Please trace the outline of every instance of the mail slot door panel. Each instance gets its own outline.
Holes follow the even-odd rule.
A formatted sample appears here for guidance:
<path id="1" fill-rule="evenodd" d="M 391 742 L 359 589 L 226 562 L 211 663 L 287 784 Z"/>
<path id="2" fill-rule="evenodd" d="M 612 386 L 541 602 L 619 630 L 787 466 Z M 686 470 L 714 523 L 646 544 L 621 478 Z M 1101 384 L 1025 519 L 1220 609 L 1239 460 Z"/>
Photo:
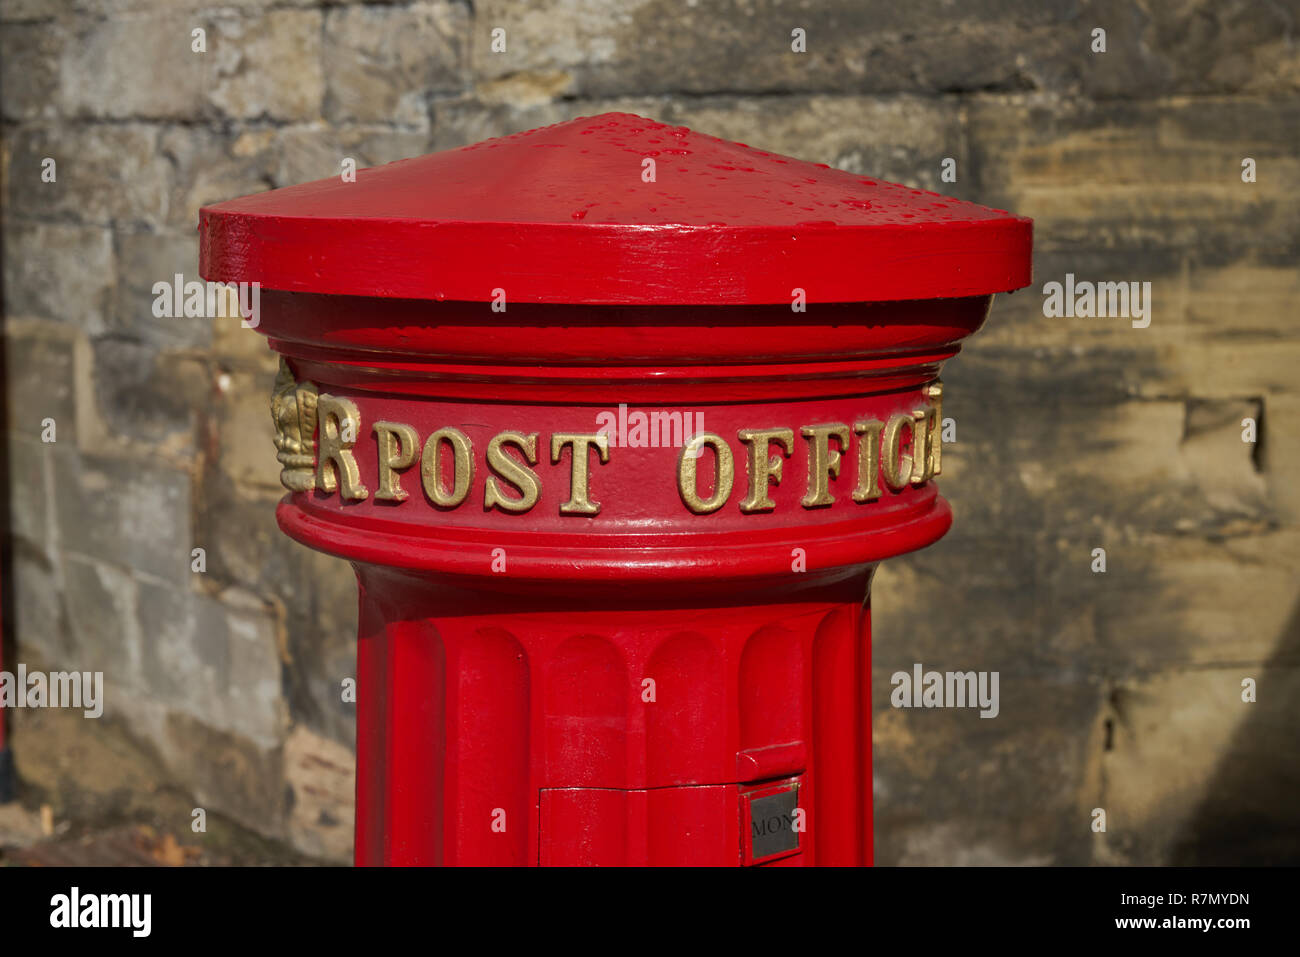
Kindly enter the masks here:
<path id="1" fill-rule="evenodd" d="M 544 789 L 540 795 L 540 864 L 547 866 L 737 866 L 739 849 L 738 792 L 734 784 L 638 790 L 590 789 Z"/>

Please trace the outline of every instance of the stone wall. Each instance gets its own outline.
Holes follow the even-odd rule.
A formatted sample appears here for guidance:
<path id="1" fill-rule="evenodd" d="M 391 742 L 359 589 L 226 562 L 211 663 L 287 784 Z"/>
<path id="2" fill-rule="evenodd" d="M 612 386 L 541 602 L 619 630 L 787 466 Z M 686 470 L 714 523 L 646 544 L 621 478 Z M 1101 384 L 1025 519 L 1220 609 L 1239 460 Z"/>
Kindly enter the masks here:
<path id="1" fill-rule="evenodd" d="M 261 337 L 229 320 L 155 319 L 153 283 L 197 275 L 196 213 L 202 204 L 339 173 L 344 157 L 363 167 L 603 110 L 628 110 L 771 150 L 974 200 L 1036 218 L 1035 286 L 996 302 L 991 322 L 947 369 L 945 411 L 957 424 L 941 482 L 958 519 L 941 544 L 883 567 L 876 580 L 874 685 L 878 856 L 881 863 L 1143 863 L 1299 860 L 1300 581 L 1300 446 L 1296 311 L 1300 230 L 1300 63 L 1296 3 L 1085 0 L 775 3 L 768 0 L 566 0 L 320 4 L 304 0 L 0 0 L 5 385 L 10 527 L 6 660 L 105 671 L 110 691 L 104 722 L 153 756 L 166 779 L 204 807 L 324 859 L 348 857 L 353 717 L 338 688 L 354 668 L 355 586 L 349 567 L 293 544 L 274 527 L 279 489 L 267 403 L 275 366 Z M 891 675 L 920 661 L 926 668 L 999 671 L 1001 714 L 890 708 Z M 1077 279 L 1152 283 L 1152 323 L 1044 317 L 1044 283 Z M 20 773 L 41 763 L 17 713 L 13 735 Z M 1256 679 L 1258 701 L 1242 702 L 1242 678 Z M 1242 442 L 1242 419 L 1258 421 L 1258 441 Z M 505 28 L 506 52 L 491 52 L 493 29 Z M 806 53 L 792 52 L 792 30 L 806 31 Z M 71 767 L 65 785 L 95 789 Z"/>

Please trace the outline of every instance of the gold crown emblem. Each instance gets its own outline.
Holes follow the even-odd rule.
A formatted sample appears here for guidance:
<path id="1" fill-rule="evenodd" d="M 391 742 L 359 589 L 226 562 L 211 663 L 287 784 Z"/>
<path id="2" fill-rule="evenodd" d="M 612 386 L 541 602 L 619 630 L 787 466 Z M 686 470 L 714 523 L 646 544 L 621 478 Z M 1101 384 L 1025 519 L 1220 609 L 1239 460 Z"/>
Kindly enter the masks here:
<path id="1" fill-rule="evenodd" d="M 291 491 L 312 491 L 315 487 L 318 389 L 314 383 L 297 381 L 285 359 L 281 357 L 271 402 L 271 411 L 276 431 L 275 442 L 278 460 L 283 466 L 280 477 L 281 483 Z"/>

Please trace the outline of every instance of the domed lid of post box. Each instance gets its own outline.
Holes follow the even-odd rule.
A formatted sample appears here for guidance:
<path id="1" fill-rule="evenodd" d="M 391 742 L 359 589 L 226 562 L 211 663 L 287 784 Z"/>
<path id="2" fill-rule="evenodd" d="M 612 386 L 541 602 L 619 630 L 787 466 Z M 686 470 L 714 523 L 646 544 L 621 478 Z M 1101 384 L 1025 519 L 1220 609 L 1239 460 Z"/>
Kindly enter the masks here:
<path id="1" fill-rule="evenodd" d="M 586 304 L 727 305 L 789 303 L 800 288 L 808 302 L 865 302 L 987 295 L 1023 287 L 1030 281 L 1031 221 L 1006 212 L 772 153 L 626 113 L 605 113 L 360 171 L 350 183 L 340 176 L 235 199 L 200 210 L 201 272 L 207 280 L 259 282 L 265 289 L 430 300 L 492 301 L 502 289 L 510 302 Z"/>

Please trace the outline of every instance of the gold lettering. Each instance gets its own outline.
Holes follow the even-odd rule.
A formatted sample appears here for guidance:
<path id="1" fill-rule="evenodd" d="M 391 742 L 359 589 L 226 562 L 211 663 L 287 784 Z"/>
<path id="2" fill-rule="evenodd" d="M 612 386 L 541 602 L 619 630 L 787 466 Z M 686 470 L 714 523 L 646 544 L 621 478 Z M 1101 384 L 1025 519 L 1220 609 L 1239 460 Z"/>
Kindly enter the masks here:
<path id="1" fill-rule="evenodd" d="M 515 431 L 504 431 L 493 437 L 489 442 L 486 453 L 488 466 L 496 475 L 515 486 L 522 495 L 518 500 L 504 495 L 494 477 L 487 477 L 485 491 L 485 511 L 495 507 L 511 513 L 523 513 L 531 509 L 540 497 L 540 484 L 537 474 L 505 452 L 504 445 L 511 444 L 521 449 L 529 466 L 537 464 L 537 432 L 526 435 Z"/>
<path id="2" fill-rule="evenodd" d="M 848 425 L 837 423 L 825 425 L 802 427 L 801 434 L 809 440 L 809 467 L 807 492 L 801 503 L 805 508 L 818 507 L 832 504 L 834 499 L 829 490 L 829 478 L 839 476 L 843 451 L 847 450 L 850 432 Z M 840 450 L 831 450 L 829 443 L 831 438 L 835 438 L 840 446 Z"/>
<path id="3" fill-rule="evenodd" d="M 364 500 L 370 492 L 360 483 L 359 472 L 352 450 L 360 433 L 360 414 L 352 400 L 321 394 L 317 404 L 319 427 L 319 448 L 317 462 L 316 486 L 324 492 L 334 492 L 338 487 L 342 498 L 350 500 Z M 342 436 L 345 426 L 352 439 L 345 441 Z"/>
<path id="4" fill-rule="evenodd" d="M 930 433 L 928 437 L 928 443 L 931 461 L 928 472 L 931 477 L 941 474 L 941 456 L 943 421 L 942 414 L 942 397 L 943 387 L 941 381 L 937 380 L 927 388 L 927 393 L 931 400 L 931 407 L 933 414 L 930 424 Z"/>
<path id="5" fill-rule="evenodd" d="M 921 485 L 940 473 L 942 440 L 942 384 L 936 380 L 925 389 L 930 405 L 878 419 L 801 427 L 808 449 L 808 484 L 801 503 L 805 509 L 833 505 L 830 482 L 839 478 L 853 438 L 857 437 L 855 503 L 878 501 L 885 488 L 898 492 L 909 485 Z M 377 420 L 372 428 L 377 448 L 377 501 L 401 503 L 410 498 L 400 474 L 420 460 L 421 485 L 428 499 L 439 508 L 456 508 L 468 498 L 475 475 L 474 444 L 464 432 L 449 426 L 430 434 L 421 451 L 419 433 L 409 424 Z M 361 482 L 355 451 L 362 416 L 352 399 L 320 394 L 311 410 L 318 430 L 315 460 L 300 485 L 351 500 L 365 500 L 371 493 Z M 490 474 L 485 484 L 484 507 L 517 514 L 529 511 L 541 500 L 541 480 L 537 469 L 539 434 L 505 430 L 488 442 L 486 459 Z M 735 479 L 734 452 L 727 441 L 715 433 L 701 433 L 688 438 L 678 461 L 678 490 L 684 504 L 696 515 L 715 512 L 729 501 Z M 783 482 L 784 460 L 794 453 L 795 430 L 782 428 L 738 428 L 736 438 L 746 446 L 747 492 L 738 505 L 742 514 L 769 512 L 777 507 L 770 493 Z M 591 495 L 591 451 L 595 448 L 600 466 L 610 462 L 610 437 L 604 432 L 590 433 L 555 433 L 550 436 L 550 464 L 561 465 L 566 447 L 570 455 L 569 498 L 558 506 L 560 515 L 596 516 L 603 508 Z M 714 457 L 710 495 L 704 499 L 699 492 L 698 460 L 708 446 Z M 309 460 L 301 440 L 292 450 L 294 467 Z M 292 419 L 287 402 L 276 395 L 282 419 Z M 448 483 L 443 446 L 449 446 L 453 459 Z M 277 437 L 277 448 L 291 445 Z M 294 438 L 288 425 L 280 431 Z"/>
<path id="6" fill-rule="evenodd" d="M 783 457 L 791 456 L 794 439 L 793 430 L 788 428 L 773 429 L 741 429 L 738 433 L 739 439 L 748 445 L 748 494 L 740 504 L 741 513 L 769 511 L 775 508 L 775 503 L 767 496 L 769 485 L 778 485 L 782 479 Z M 775 441 L 783 449 L 780 455 L 769 455 L 770 447 Z"/>
<path id="7" fill-rule="evenodd" d="M 910 482 L 915 485 L 922 484 L 930 478 L 933 460 L 930 448 L 930 441 L 934 435 L 933 424 L 934 409 L 930 407 L 922 410 L 914 410 L 911 414 L 913 421 L 912 430 L 913 444 Z"/>
<path id="8" fill-rule="evenodd" d="M 902 489 L 909 482 L 912 465 L 912 457 L 901 453 L 902 439 L 902 432 L 905 427 L 914 434 L 914 421 L 910 413 L 900 413 L 891 414 L 886 422 L 883 432 L 882 472 L 887 485 L 894 491 Z"/>
<path id="9" fill-rule="evenodd" d="M 454 508 L 464 501 L 470 489 L 475 469 L 472 453 L 472 443 L 464 433 L 454 427 L 445 427 L 431 434 L 424 445 L 421 457 L 421 482 L 426 495 L 437 506 L 443 508 Z M 444 489 L 442 481 L 441 450 L 443 443 L 450 445 L 453 456 L 453 475 L 452 488 L 449 492 Z"/>
<path id="10" fill-rule="evenodd" d="M 408 494 L 401 486 L 398 470 L 404 470 L 413 464 L 419 445 L 418 436 L 414 428 L 409 425 L 378 420 L 373 427 L 377 439 L 379 487 L 375 494 L 376 500 L 401 502 L 407 499 Z"/>
<path id="11" fill-rule="evenodd" d="M 678 465 L 678 483 L 679 493 L 684 503 L 690 511 L 696 514 L 706 514 L 715 511 L 723 506 L 731 494 L 734 480 L 734 459 L 731 449 L 725 440 L 713 433 L 702 433 L 694 436 L 683 446 Z M 707 500 L 699 498 L 697 484 L 697 464 L 705 444 L 714 450 L 715 464 L 714 492 Z"/>
<path id="12" fill-rule="evenodd" d="M 600 512 L 600 503 L 589 500 L 589 450 L 593 446 L 598 450 L 600 463 L 604 464 L 609 461 L 608 435 L 604 434 L 577 434 L 555 433 L 551 439 L 551 454 L 553 464 L 559 464 L 565 445 L 571 446 L 571 479 L 569 500 L 560 506 L 560 514 L 594 516 Z"/>
<path id="13" fill-rule="evenodd" d="M 857 485 L 852 496 L 856 503 L 865 503 L 878 499 L 882 493 L 879 483 L 880 453 L 880 439 L 884 424 L 875 419 L 854 424 L 854 433 L 859 436 Z"/>

